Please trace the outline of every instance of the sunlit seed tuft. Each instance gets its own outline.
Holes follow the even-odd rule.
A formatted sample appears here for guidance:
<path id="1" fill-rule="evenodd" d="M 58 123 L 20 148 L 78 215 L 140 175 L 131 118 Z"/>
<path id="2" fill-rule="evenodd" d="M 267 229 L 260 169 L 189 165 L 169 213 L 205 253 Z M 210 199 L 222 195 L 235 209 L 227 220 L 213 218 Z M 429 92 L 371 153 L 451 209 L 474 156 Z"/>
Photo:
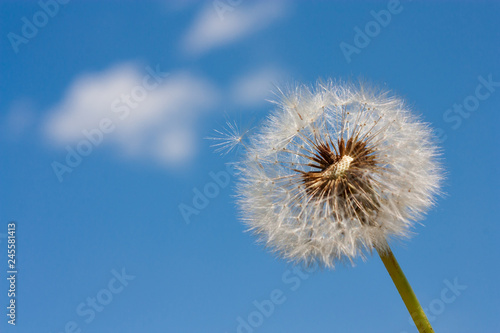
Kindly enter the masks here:
<path id="1" fill-rule="evenodd" d="M 442 179 L 442 172 L 438 159 L 438 149 L 433 143 L 433 136 L 428 126 L 412 115 L 403 101 L 386 93 L 370 90 L 366 87 L 331 83 L 320 84 L 313 90 L 301 85 L 281 94 L 278 107 L 256 133 L 251 136 L 245 146 L 245 155 L 239 165 L 239 203 L 244 221 L 265 245 L 284 258 L 308 264 L 315 262 L 331 267 L 340 261 L 351 261 L 374 248 L 382 249 L 388 238 L 408 238 L 414 221 L 420 219 L 433 203 Z"/>

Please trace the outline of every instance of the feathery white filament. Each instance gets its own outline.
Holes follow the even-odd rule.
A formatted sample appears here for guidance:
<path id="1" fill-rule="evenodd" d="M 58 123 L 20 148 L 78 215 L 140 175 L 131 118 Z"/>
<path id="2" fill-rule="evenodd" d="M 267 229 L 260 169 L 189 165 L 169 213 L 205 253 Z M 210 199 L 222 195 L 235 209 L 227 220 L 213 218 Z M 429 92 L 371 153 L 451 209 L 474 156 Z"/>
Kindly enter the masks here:
<path id="1" fill-rule="evenodd" d="M 442 172 L 437 159 L 438 154 L 430 128 L 412 115 L 402 100 L 366 88 L 331 82 L 325 85 L 319 85 L 313 90 L 301 85 L 282 95 L 277 108 L 250 140 L 243 160 L 240 164 L 239 202 L 244 220 L 264 244 L 286 259 L 307 264 L 315 262 L 331 267 L 338 261 L 350 261 L 375 247 L 383 249 L 387 239 L 392 236 L 401 238 L 408 237 L 414 221 L 420 219 L 430 206 L 439 190 Z"/>

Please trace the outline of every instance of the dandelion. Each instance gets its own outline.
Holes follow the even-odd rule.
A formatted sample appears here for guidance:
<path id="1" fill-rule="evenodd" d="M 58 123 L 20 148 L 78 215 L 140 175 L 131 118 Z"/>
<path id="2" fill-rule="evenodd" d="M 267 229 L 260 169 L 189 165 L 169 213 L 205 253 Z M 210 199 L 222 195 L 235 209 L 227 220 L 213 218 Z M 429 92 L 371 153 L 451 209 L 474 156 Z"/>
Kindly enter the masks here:
<path id="1" fill-rule="evenodd" d="M 331 82 L 317 85 L 314 89 L 298 86 L 285 92 L 280 91 L 276 109 L 246 143 L 243 159 L 239 164 L 240 180 L 238 189 L 239 203 L 243 219 L 248 226 L 266 246 L 281 257 L 294 262 L 308 265 L 317 264 L 330 268 L 341 262 L 353 262 L 356 257 L 364 258 L 374 249 L 378 251 L 406 305 L 421 332 L 433 332 L 431 327 L 389 247 L 388 240 L 409 238 L 414 225 L 434 202 L 442 177 L 442 172 L 438 159 L 438 150 L 434 143 L 431 129 L 410 112 L 408 106 L 401 100 L 386 93 L 360 86 Z"/>

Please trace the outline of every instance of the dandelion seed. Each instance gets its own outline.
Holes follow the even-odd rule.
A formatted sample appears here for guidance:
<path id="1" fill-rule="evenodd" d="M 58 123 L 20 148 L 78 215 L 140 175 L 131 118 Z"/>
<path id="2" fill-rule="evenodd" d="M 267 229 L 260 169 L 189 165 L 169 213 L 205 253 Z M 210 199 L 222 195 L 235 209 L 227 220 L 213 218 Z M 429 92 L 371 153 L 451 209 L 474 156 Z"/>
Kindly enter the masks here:
<path id="1" fill-rule="evenodd" d="M 244 136 L 247 132 L 241 132 L 236 122 L 227 120 L 225 127 L 221 130 L 215 130 L 217 136 L 208 138 L 217 142 L 211 146 L 215 148 L 215 151 L 220 153 L 224 155 L 230 152 L 241 144 Z"/>

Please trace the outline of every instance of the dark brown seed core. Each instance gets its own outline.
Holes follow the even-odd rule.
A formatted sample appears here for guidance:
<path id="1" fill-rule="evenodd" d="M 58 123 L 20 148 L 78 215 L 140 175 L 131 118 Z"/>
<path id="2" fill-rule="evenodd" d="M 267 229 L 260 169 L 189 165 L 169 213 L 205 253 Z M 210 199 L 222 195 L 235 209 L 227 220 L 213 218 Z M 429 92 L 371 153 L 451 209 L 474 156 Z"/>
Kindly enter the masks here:
<path id="1" fill-rule="evenodd" d="M 370 185 L 367 172 L 376 168 L 377 163 L 374 151 L 364 142 L 352 137 L 345 141 L 342 137 L 335 145 L 332 141 L 318 142 L 314 144 L 314 154 L 307 157 L 312 161 L 307 165 L 317 170 L 305 171 L 296 170 L 302 174 L 302 180 L 307 193 L 317 199 L 336 200 L 340 199 L 351 215 L 357 216 L 362 223 L 371 224 L 370 217 L 378 205 L 374 201 L 373 190 Z"/>

